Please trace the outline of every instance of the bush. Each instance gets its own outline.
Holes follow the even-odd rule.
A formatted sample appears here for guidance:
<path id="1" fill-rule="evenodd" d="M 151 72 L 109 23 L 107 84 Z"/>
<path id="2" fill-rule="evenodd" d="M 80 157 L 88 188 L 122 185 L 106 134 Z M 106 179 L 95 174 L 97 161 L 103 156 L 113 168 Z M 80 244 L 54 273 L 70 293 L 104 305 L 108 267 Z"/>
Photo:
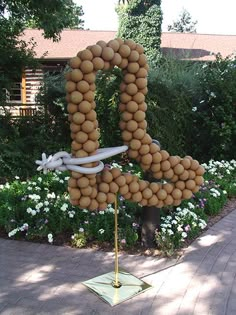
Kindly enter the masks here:
<path id="1" fill-rule="evenodd" d="M 206 170 L 205 179 L 210 181 L 214 180 L 218 184 L 221 189 L 227 192 L 228 197 L 232 197 L 236 196 L 236 161 L 234 160 L 229 161 L 221 160 L 223 161 L 218 161 L 210 160 L 208 164 L 204 163 L 203 165 Z"/>
<path id="2" fill-rule="evenodd" d="M 229 58 L 224 59 L 220 56 L 217 56 L 215 61 L 208 63 L 203 63 L 201 71 L 197 74 L 200 88 L 199 94 L 197 96 L 196 94 L 197 100 L 193 106 L 195 110 L 192 116 L 192 127 L 189 131 L 192 142 L 189 142 L 190 152 L 198 159 L 203 162 L 212 159 L 218 160 L 222 159 L 229 160 L 235 157 L 236 145 L 236 88 L 235 84 L 236 78 L 236 59 L 233 60 Z"/>
<path id="3" fill-rule="evenodd" d="M 58 117 L 56 118 L 50 115 L 45 116 L 40 114 L 29 118 L 25 117 L 13 118 L 10 116 L 0 116 L 0 143 L 1 147 L 0 160 L 1 165 L 0 174 L 0 178 L 10 180 L 17 176 L 25 179 L 36 174 L 35 160 L 41 158 L 41 154 L 46 151 L 48 155 L 54 153 L 60 150 L 68 150 L 70 143 L 69 128 L 69 124 L 67 123 L 65 118 Z"/>
<path id="4" fill-rule="evenodd" d="M 32 117 L 17 117 L 13 118 L 8 114 L 4 116 L 0 116 L 0 143 L 1 147 L 0 160 L 1 166 L 0 173 L 0 177 L 9 180 L 17 176 L 25 179 L 32 176 L 36 173 L 35 160 L 40 159 L 42 153 L 46 151 L 47 154 L 53 154 L 60 150 L 70 150 L 70 133 L 69 124 L 65 110 L 66 104 L 65 100 L 64 81 L 64 72 L 52 75 L 45 74 L 43 85 L 37 99 L 39 103 L 44 109 Z"/>
<path id="5" fill-rule="evenodd" d="M 192 123 L 191 118 L 192 109 L 195 96 L 198 92 L 198 81 L 195 74 L 199 69 L 199 65 L 188 61 L 181 61 L 171 58 L 162 58 L 157 67 L 149 72 L 148 87 L 149 91 L 147 99 L 148 105 L 147 117 L 148 123 L 148 130 L 151 136 L 159 141 L 163 147 L 172 154 L 184 155 L 189 153 L 188 140 L 189 129 Z"/>
<path id="6" fill-rule="evenodd" d="M 199 235 L 200 231 L 205 228 L 207 224 L 203 218 L 199 215 L 197 215 L 194 211 L 195 206 L 189 201 L 187 207 L 178 207 L 174 212 L 169 215 L 165 216 L 161 218 L 161 222 L 160 229 L 156 231 L 156 235 L 155 239 L 158 246 L 161 249 L 162 253 L 168 256 L 172 256 L 177 248 L 178 249 L 182 246 L 186 239 L 190 240 Z"/>
<path id="7" fill-rule="evenodd" d="M 124 144 L 121 138 L 121 132 L 119 128 L 120 115 L 118 107 L 119 101 L 119 86 L 121 82 L 122 78 L 122 74 L 120 69 L 116 68 L 110 71 L 98 72 L 96 80 L 96 110 L 99 124 L 100 138 L 99 140 L 101 147 L 110 147 Z"/>
<path id="8" fill-rule="evenodd" d="M 83 246 L 88 242 L 95 241 L 112 243 L 114 239 L 114 209 L 111 205 L 104 211 L 99 211 L 91 212 L 86 209 L 81 210 L 72 206 L 69 202 L 69 196 L 67 192 L 67 187 L 68 173 L 55 171 L 57 172 L 44 175 L 34 176 L 31 180 L 25 181 L 20 181 L 18 177 L 12 182 L 1 186 L 0 193 L 1 202 L 0 207 L 0 228 L 6 232 L 9 237 L 23 237 L 29 240 L 44 240 L 53 243 L 57 243 L 61 237 L 65 241 L 71 240 L 73 235 L 72 244 L 79 247 Z M 119 226 L 118 230 L 120 245 L 123 247 L 129 247 L 134 245 L 138 239 L 138 235 L 139 225 L 135 216 L 138 207 L 129 202 L 128 204 L 120 197 L 119 204 Z"/>
<path id="9" fill-rule="evenodd" d="M 227 161 L 215 161 L 211 160 L 208 164 L 204 164 L 206 171 L 204 175 L 205 180 L 198 193 L 194 194 L 190 200 L 183 201 L 178 208 L 171 208 L 167 211 L 162 213 L 160 229 L 157 230 L 155 238 L 157 245 L 164 254 L 170 256 L 178 249 L 194 238 L 199 235 L 200 231 L 205 228 L 209 217 L 219 214 L 226 202 L 228 197 L 236 197 L 236 164 L 235 160 Z"/>

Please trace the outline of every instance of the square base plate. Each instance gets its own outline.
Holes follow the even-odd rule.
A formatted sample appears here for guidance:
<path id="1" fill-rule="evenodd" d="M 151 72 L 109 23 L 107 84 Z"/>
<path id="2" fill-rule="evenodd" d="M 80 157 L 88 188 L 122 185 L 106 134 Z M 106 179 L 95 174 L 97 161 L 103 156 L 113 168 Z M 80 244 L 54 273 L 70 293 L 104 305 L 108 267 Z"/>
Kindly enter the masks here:
<path id="1" fill-rule="evenodd" d="M 120 269 L 118 275 L 118 279 L 122 286 L 118 288 L 113 287 L 112 283 L 115 279 L 115 272 L 113 271 L 91 279 L 82 283 L 86 286 L 94 293 L 98 296 L 104 301 L 113 306 L 114 306 L 139 294 L 151 288 L 152 286 L 141 280 L 129 273 L 124 270 Z"/>

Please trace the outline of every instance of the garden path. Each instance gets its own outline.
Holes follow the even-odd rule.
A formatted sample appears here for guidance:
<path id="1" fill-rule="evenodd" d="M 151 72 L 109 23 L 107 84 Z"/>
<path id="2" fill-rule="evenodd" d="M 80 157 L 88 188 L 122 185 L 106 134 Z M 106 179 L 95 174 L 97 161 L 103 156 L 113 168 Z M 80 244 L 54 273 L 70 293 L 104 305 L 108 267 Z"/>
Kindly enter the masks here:
<path id="1" fill-rule="evenodd" d="M 153 288 L 123 303 L 112 308 L 87 289 L 81 282 L 112 270 L 114 265 L 114 253 L 104 252 L 91 249 L 76 249 L 24 242 L 0 239 L 0 315 L 46 315 L 63 314 L 74 315 L 96 315 L 124 314 L 131 315 L 208 315 L 236 315 L 236 209 L 210 228 L 187 248 L 179 259 L 171 259 L 124 254 L 120 254 L 120 265 L 153 286 Z"/>

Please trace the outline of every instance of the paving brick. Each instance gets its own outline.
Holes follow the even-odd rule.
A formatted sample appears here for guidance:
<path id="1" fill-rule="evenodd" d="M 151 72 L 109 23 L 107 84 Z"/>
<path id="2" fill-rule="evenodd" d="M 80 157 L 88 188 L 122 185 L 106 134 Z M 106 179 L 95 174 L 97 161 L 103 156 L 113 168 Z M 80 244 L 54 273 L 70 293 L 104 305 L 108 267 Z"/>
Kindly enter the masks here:
<path id="1" fill-rule="evenodd" d="M 91 249 L 77 249 L 24 242 L 0 239 L 0 315 L 7 315 L 58 315 L 64 314 L 73 315 L 123 315 L 219 315 L 236 315 L 236 210 L 208 230 L 183 251 L 181 259 L 169 259 L 157 257 L 148 257 L 137 255 L 119 254 L 119 260 L 120 266 L 153 286 L 151 289 L 115 307 L 111 307 L 82 285 L 83 281 L 110 271 L 114 269 L 114 252 L 106 253 Z"/>

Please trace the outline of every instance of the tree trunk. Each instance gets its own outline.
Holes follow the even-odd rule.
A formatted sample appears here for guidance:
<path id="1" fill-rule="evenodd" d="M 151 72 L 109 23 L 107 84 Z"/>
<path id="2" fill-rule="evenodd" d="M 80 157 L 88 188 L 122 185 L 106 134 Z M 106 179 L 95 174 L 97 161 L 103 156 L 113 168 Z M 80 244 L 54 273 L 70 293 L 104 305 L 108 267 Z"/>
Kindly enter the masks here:
<path id="1" fill-rule="evenodd" d="M 155 238 L 155 231 L 160 225 L 160 208 L 158 208 L 154 206 L 149 207 L 145 206 L 142 210 L 142 225 L 141 236 L 142 246 L 146 248 L 152 248 L 156 247 Z"/>
<path id="2" fill-rule="evenodd" d="M 146 248 L 152 248 L 156 247 L 155 238 L 155 231 L 160 225 L 160 208 L 158 208 L 154 206 L 144 206 L 142 209 L 142 223 L 141 238 L 142 246 Z M 150 172 L 146 172 L 144 175 L 144 179 L 149 181 L 150 182 L 155 181 Z M 155 140 L 158 145 L 160 145 L 158 141 L 156 140 Z"/>

